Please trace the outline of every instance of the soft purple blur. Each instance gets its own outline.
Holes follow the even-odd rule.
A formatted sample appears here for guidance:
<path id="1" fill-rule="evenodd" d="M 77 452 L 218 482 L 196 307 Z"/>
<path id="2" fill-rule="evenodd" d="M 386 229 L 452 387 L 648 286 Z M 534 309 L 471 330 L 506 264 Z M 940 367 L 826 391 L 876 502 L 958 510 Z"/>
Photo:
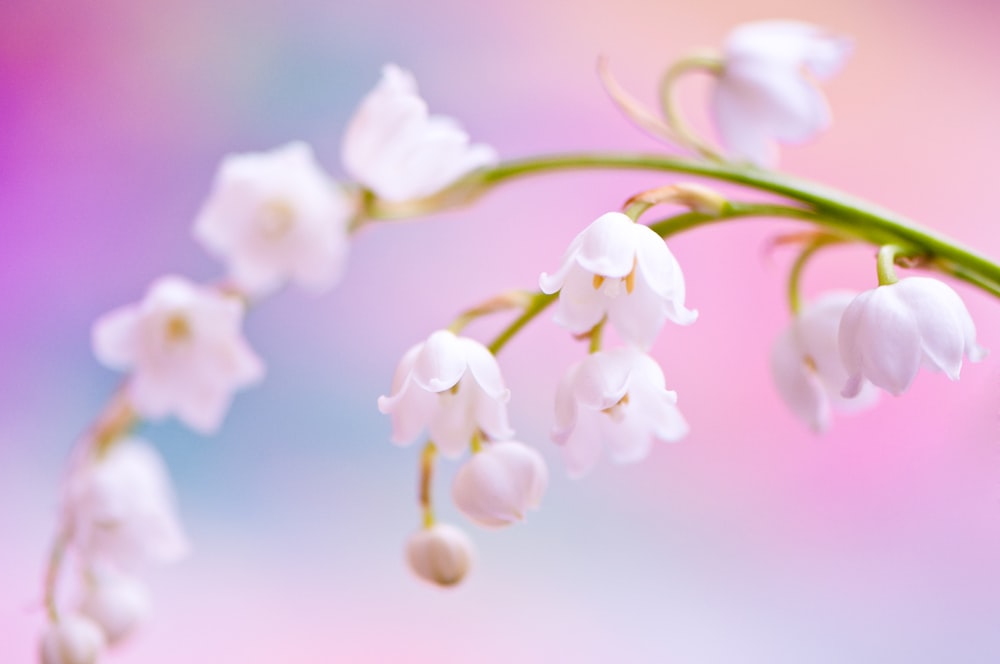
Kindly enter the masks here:
<path id="1" fill-rule="evenodd" d="M 687 440 L 657 447 L 643 464 L 619 467 L 605 460 L 585 481 L 568 481 L 548 435 L 555 381 L 585 349 L 544 318 L 516 339 L 500 359 L 514 395 L 510 415 L 521 440 L 539 445 L 554 469 L 543 511 L 503 532 L 472 531 L 480 554 L 466 585 L 448 593 L 418 583 L 403 565 L 402 544 L 419 522 L 414 498 L 418 450 L 391 446 L 388 421 L 374 408 L 402 352 L 463 309 L 505 288 L 535 286 L 539 272 L 554 270 L 568 241 L 586 224 L 642 189 L 670 181 L 661 175 L 595 173 L 522 180 L 492 194 L 472 208 L 413 223 L 372 228 L 356 239 L 346 280 L 325 297 L 286 291 L 252 312 L 247 336 L 269 366 L 265 384 L 239 395 L 222 433 L 206 441 L 172 423 L 146 428 L 171 464 L 195 556 L 151 575 L 157 609 L 150 625 L 108 662 L 648 662 L 691 663 L 1000 662 L 1000 375 L 995 358 L 965 368 L 960 382 L 922 374 L 910 392 L 859 416 L 838 418 L 830 435 L 815 438 L 779 403 L 767 369 L 771 341 L 786 323 L 784 292 L 789 249 L 765 250 L 770 239 L 797 226 L 762 220 L 706 229 L 670 242 L 689 279 L 689 305 L 702 313 L 695 326 L 667 330 L 654 350 L 693 430 Z M 856 38 L 856 53 L 827 87 L 835 118 L 833 129 L 812 144 L 783 150 L 781 168 L 878 202 L 998 257 L 1000 214 L 992 203 L 1000 178 L 998 5 L 980 0 L 764 0 L 467 3 L 450 0 L 335 3 L 217 0 L 162 3 L 5 0 L 0 12 L 0 662 L 31 662 L 44 617 L 39 605 L 44 558 L 55 524 L 59 484 L 68 451 L 120 379 L 97 364 L 89 350 L 89 325 L 100 313 L 138 298 L 164 272 L 210 280 L 221 270 L 192 240 L 190 226 L 222 155 L 306 139 L 337 175 L 341 128 L 386 61 L 412 69 L 433 111 L 450 114 L 505 157 L 581 149 L 668 150 L 629 125 L 609 103 L 594 74 L 595 57 L 605 53 L 622 84 L 651 104 L 662 67 L 691 47 L 719 45 L 730 26 L 750 19 L 784 17 L 812 21 Z M 807 275 L 807 289 L 873 286 L 874 256 L 861 248 L 824 253 Z M 980 293 L 959 285 L 987 348 L 1000 349 L 1000 306 Z M 462 523 L 447 503 L 452 463 L 435 484 L 445 520 Z M 703 81 L 692 81 L 685 97 L 701 127 Z M 470 333 L 486 340 L 500 321 L 472 325 Z"/>

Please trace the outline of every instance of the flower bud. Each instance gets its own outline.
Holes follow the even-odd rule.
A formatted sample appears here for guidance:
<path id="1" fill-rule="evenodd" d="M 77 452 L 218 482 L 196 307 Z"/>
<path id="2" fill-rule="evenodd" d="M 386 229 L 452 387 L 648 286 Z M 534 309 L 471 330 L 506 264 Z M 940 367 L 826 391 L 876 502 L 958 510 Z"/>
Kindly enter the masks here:
<path id="1" fill-rule="evenodd" d="M 99 578 L 89 590 L 80 606 L 80 612 L 98 624 L 103 630 L 110 646 L 125 639 L 146 617 L 150 611 L 150 599 L 146 588 L 141 582 L 129 577 L 114 575 L 107 575 Z"/>
<path id="2" fill-rule="evenodd" d="M 50 625 L 42 637 L 40 652 L 42 664 L 95 664 L 105 645 L 105 638 L 99 626 L 89 619 L 78 615 L 65 615 L 56 623 Z"/>
<path id="3" fill-rule="evenodd" d="M 436 524 L 428 528 L 423 529 L 411 535 L 407 543 L 407 558 L 411 568 L 420 578 L 441 586 L 450 586 L 458 584 L 464 577 L 470 568 L 473 555 L 473 550 L 471 542 L 462 530 L 447 524 Z"/>
<path id="4" fill-rule="evenodd" d="M 536 450 L 513 440 L 490 445 L 467 461 L 459 470 L 455 478 L 452 491 L 454 504 L 470 519 L 481 525 L 491 527 L 501 527 L 524 519 L 527 509 L 537 509 L 548 484 L 548 472 L 544 460 Z"/>

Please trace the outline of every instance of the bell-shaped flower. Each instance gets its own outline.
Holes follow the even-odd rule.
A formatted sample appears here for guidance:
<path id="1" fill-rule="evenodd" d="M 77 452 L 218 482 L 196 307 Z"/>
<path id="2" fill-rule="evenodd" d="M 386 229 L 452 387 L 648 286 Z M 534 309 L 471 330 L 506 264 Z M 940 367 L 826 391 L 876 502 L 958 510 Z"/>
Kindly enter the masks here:
<path id="1" fill-rule="evenodd" d="M 974 322 L 958 294 L 944 282 L 928 277 L 910 277 L 889 285 L 883 285 L 858 295 L 844 311 L 839 330 L 839 347 L 842 361 L 849 375 L 842 394 L 849 398 L 860 393 L 864 378 L 896 396 L 907 390 L 921 367 L 942 371 L 952 380 L 958 380 L 964 356 L 975 362 L 985 356 L 986 351 L 976 343 Z"/>
<path id="2" fill-rule="evenodd" d="M 736 28 L 729 36 L 725 44 L 723 69 L 716 82 L 711 100 L 711 110 L 723 144 L 731 156 L 763 166 L 772 166 L 778 157 L 775 142 L 798 143 L 809 139 L 830 125 L 830 112 L 826 99 L 814 82 L 836 74 L 852 50 L 852 40 L 831 34 L 817 26 L 795 21 L 776 20 L 749 23 Z"/>
<path id="3" fill-rule="evenodd" d="M 316 291 L 333 287 L 342 274 L 348 251 L 348 227 L 356 211 L 356 198 L 330 179 L 318 164 L 309 145 L 301 142 L 294 142 L 267 152 L 227 155 L 218 170 L 212 191 L 196 219 L 193 233 L 207 250 L 225 261 L 233 281 L 244 290 L 262 296 L 289 281 Z"/>
<path id="4" fill-rule="evenodd" d="M 506 439 L 514 435 L 509 426 L 506 407 L 510 394 L 504 383 L 496 358 L 482 343 L 463 337 L 458 337 L 448 330 L 440 330 L 431 334 L 427 340 L 412 347 L 400 362 L 394 376 L 391 396 L 381 396 L 378 401 L 379 411 L 392 417 L 392 442 L 402 445 L 411 444 L 426 426 L 431 438 L 445 456 L 456 457 L 462 454 L 479 431 L 494 440 Z"/>
<path id="5" fill-rule="evenodd" d="M 576 477 L 584 475 L 596 463 L 604 443 L 608 445 L 612 458 L 619 462 L 632 462 L 640 460 L 648 454 L 652 440 L 677 441 L 687 434 L 688 426 L 676 405 L 677 393 L 665 389 L 665 380 L 661 367 L 650 357 L 632 346 L 592 354 L 569 368 L 557 388 L 555 409 L 556 421 L 552 436 L 556 443 L 561 444 L 570 475 Z"/>
<path id="6" fill-rule="evenodd" d="M 210 288 L 199 286 L 181 277 L 165 276 L 154 282 L 142 302 L 111 311 L 96 321 L 92 334 L 93 349 L 98 359 L 109 368 L 133 371 L 127 387 L 130 404 L 144 418 L 157 419 L 173 414 L 199 432 L 210 433 L 219 427 L 229 406 L 234 391 L 259 380 L 263 374 L 263 365 L 240 333 L 245 310 L 239 300 Z"/>
<path id="7" fill-rule="evenodd" d="M 65 485 L 63 500 L 63 516 L 75 551 L 84 565 L 122 572 L 134 570 L 148 563 L 170 563 L 187 555 L 189 546 L 176 513 L 175 498 L 165 464 L 155 448 L 144 441 L 128 439 L 116 442 L 103 457 L 82 459 L 72 470 Z"/>
<path id="8" fill-rule="evenodd" d="M 87 589 L 80 606 L 80 613 L 88 617 L 101 627 L 109 645 L 114 645 L 126 639 L 149 615 L 151 608 L 149 593 L 144 583 L 132 577 L 102 570 L 91 574 L 87 581 Z"/>
<path id="9" fill-rule="evenodd" d="M 75 614 L 62 616 L 56 623 L 48 625 L 42 637 L 40 647 L 41 664 L 96 664 L 105 648 L 105 638 L 99 626 L 89 619 Z"/>
<path id="10" fill-rule="evenodd" d="M 848 377 L 839 355 L 838 336 L 841 316 L 856 294 L 845 291 L 834 291 L 826 294 L 804 307 L 777 339 L 772 347 L 771 360 L 772 374 L 779 394 L 794 414 L 818 432 L 827 430 L 830 424 L 832 407 L 842 411 L 856 411 L 873 405 L 878 397 L 878 390 L 864 380 L 860 393 L 852 399 L 845 399 L 840 392 Z"/>
<path id="11" fill-rule="evenodd" d="M 667 319 L 684 326 L 695 321 L 698 312 L 685 308 L 685 282 L 680 266 L 661 237 L 645 225 L 634 223 L 626 214 L 611 212 L 600 216 L 572 241 L 558 270 L 552 275 L 543 272 L 539 281 L 541 290 L 548 294 L 560 292 L 555 321 L 577 335 L 588 332 L 606 316 L 624 340 L 645 349 L 650 347 Z"/>
<path id="12" fill-rule="evenodd" d="M 414 573 L 422 579 L 440 586 L 454 586 L 463 579 L 471 566 L 474 554 L 472 543 L 463 531 L 451 525 L 438 523 L 412 534 L 407 542 L 406 553 L 409 564 Z"/>
<path id="13" fill-rule="evenodd" d="M 494 164 L 498 160 L 495 151 L 486 145 L 470 144 L 468 136 L 452 118 L 429 115 L 426 102 L 419 96 L 415 80 L 411 73 L 390 63 L 384 67 L 380 82 L 364 99 L 348 125 L 342 148 L 342 159 L 345 170 L 354 179 L 382 199 L 397 202 L 420 198 L 435 194 L 471 171 Z"/>
<path id="14" fill-rule="evenodd" d="M 489 527 L 500 527 L 524 520 L 526 511 L 538 508 L 548 484 L 548 471 L 544 459 L 535 449 L 514 440 L 489 444 L 469 459 L 458 471 L 454 480 L 452 494 L 455 505 L 463 514 L 478 524 Z"/>

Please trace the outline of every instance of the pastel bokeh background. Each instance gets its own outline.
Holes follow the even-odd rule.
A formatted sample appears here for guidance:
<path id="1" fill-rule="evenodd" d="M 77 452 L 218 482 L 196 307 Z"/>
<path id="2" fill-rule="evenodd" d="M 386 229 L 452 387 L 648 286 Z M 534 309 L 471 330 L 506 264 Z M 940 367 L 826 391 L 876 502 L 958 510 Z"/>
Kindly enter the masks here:
<path id="1" fill-rule="evenodd" d="M 144 429 L 169 460 L 196 555 L 152 575 L 157 614 L 148 626 L 108 662 L 662 662 L 685 663 L 1000 662 L 1000 371 L 995 357 L 965 369 L 960 383 L 923 374 L 909 393 L 860 416 L 841 418 L 826 437 L 811 436 L 783 407 L 771 386 L 767 352 L 785 322 L 784 281 L 790 253 L 763 249 L 787 224 L 764 221 L 703 230 L 670 243 L 686 272 L 697 325 L 666 330 L 654 351 L 693 429 L 686 441 L 659 447 L 639 466 L 602 465 L 585 481 L 566 480 L 548 433 L 555 380 L 585 349 L 544 319 L 513 342 L 502 358 L 520 439 L 537 444 L 551 462 L 554 478 L 543 509 L 509 531 L 473 533 L 480 555 L 465 585 L 445 593 L 412 579 L 402 560 L 402 543 L 419 521 L 414 498 L 418 451 L 388 444 L 389 424 L 374 408 L 402 352 L 465 307 L 503 288 L 533 286 L 582 226 L 663 176 L 618 173 L 562 175 L 511 184 L 472 208 L 405 225 L 372 228 L 356 239 L 347 276 L 334 292 L 317 297 L 290 290 L 261 305 L 248 320 L 248 337 L 269 366 L 265 383 L 239 395 L 221 434 L 205 440 L 169 422 Z M 836 125 L 815 143 L 783 151 L 782 168 L 870 198 L 1000 257 L 1000 215 L 991 203 L 1000 181 L 1000 84 L 997 79 L 999 7 L 984 0 L 761 0 L 470 3 L 457 0 L 344 2 L 193 0 L 159 3 L 6 0 L 0 11 L 0 662 L 31 662 L 41 624 L 40 585 L 61 474 L 70 447 L 120 379 L 97 364 L 89 351 L 89 327 L 99 314 L 140 297 L 151 280 L 168 271 L 211 280 L 221 270 L 191 239 L 190 225 L 222 155 L 304 139 L 337 174 L 341 128 L 386 61 L 413 69 L 433 110 L 458 117 L 472 135 L 510 157 L 583 148 L 668 150 L 631 127 L 609 104 L 594 75 L 595 57 L 607 53 L 622 84 L 650 103 L 661 68 L 691 47 L 719 44 L 730 26 L 750 19 L 787 17 L 813 21 L 857 38 L 852 62 L 828 87 Z M 874 269 L 869 251 L 843 248 L 823 256 L 808 274 L 807 288 L 872 286 Z M 986 347 L 1000 349 L 1000 306 L 979 293 L 960 286 Z M 436 484 L 445 519 L 461 520 L 446 504 L 451 465 Z M 485 340 L 500 323 L 489 321 L 469 329 Z M 705 88 L 692 81 L 688 101 L 696 109 Z"/>

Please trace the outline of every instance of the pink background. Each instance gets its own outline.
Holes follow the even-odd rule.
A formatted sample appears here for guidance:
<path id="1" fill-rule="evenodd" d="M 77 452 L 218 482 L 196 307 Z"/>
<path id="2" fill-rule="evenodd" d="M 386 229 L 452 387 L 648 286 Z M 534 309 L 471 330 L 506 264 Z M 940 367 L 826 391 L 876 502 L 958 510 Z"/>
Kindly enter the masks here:
<path id="1" fill-rule="evenodd" d="M 784 289 L 789 250 L 766 255 L 763 247 L 790 224 L 762 220 L 697 232 L 670 242 L 688 277 L 689 304 L 702 312 L 694 327 L 667 329 L 654 350 L 693 430 L 680 444 L 660 446 L 639 466 L 602 465 L 584 481 L 567 480 L 548 434 L 555 381 L 585 350 L 544 318 L 515 340 L 501 358 L 513 395 L 510 415 L 521 440 L 536 444 L 552 463 L 553 479 L 543 510 L 506 532 L 472 531 L 480 556 L 465 586 L 445 593 L 415 581 L 402 563 L 402 543 L 419 521 L 413 498 L 418 451 L 389 444 L 389 424 L 374 407 L 403 351 L 466 307 L 504 288 L 534 286 L 579 229 L 639 190 L 671 181 L 666 175 L 597 173 L 554 176 L 511 184 L 469 209 L 410 224 L 370 229 L 356 239 L 346 280 L 327 296 L 285 292 L 252 313 L 246 334 L 268 364 L 268 380 L 238 397 L 222 433 L 206 441 L 171 422 L 145 428 L 169 460 L 196 555 L 150 575 L 157 607 L 151 624 L 108 662 L 658 662 L 685 663 L 1000 662 L 1000 463 L 997 360 L 966 367 L 961 382 L 923 374 L 909 393 L 860 416 L 841 418 L 823 439 L 810 434 L 779 403 L 768 372 L 769 343 L 786 323 Z M 169 271 L 209 280 L 221 269 L 194 244 L 189 228 L 221 155 L 307 139 L 331 172 L 339 174 L 340 131 L 385 61 L 413 69 L 433 110 L 452 115 L 506 157 L 580 149 L 669 150 L 631 127 L 611 106 L 593 74 L 596 55 L 607 54 L 621 83 L 650 103 L 662 68 L 691 47 L 718 45 L 732 25 L 757 18 L 798 17 L 856 37 L 857 53 L 829 87 L 835 127 L 812 144 L 783 151 L 782 168 L 874 200 L 998 257 L 996 154 L 1000 153 L 999 7 L 983 0 L 604 2 L 268 2 L 66 3 L 7 0 L 0 11 L 0 662 L 31 662 L 43 616 L 39 604 L 42 572 L 65 455 L 118 380 L 89 354 L 89 326 L 99 314 L 140 297 L 150 280 Z M 853 247 L 824 254 L 807 275 L 807 290 L 874 285 L 872 251 Z M 1000 349 L 1000 307 L 989 297 L 960 286 L 985 346 Z M 446 503 L 451 464 L 436 484 L 444 518 L 462 522 Z M 501 320 L 471 326 L 470 334 L 487 340 Z M 685 91 L 696 110 L 705 88 L 698 80 Z"/>

